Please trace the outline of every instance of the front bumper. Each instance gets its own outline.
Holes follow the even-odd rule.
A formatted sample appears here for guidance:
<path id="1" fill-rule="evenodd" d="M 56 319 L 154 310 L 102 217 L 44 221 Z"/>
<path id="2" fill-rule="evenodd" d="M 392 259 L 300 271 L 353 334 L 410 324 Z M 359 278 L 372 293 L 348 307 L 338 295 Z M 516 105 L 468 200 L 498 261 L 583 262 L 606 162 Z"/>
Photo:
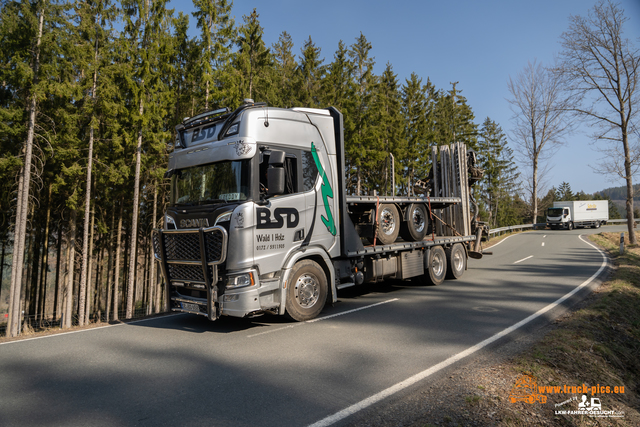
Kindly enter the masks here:
<path id="1" fill-rule="evenodd" d="M 218 300 L 218 265 L 226 261 L 226 255 L 228 236 L 227 230 L 220 226 L 206 228 L 171 230 L 161 230 L 157 229 L 153 231 L 154 255 L 161 265 L 161 269 L 165 282 L 167 299 L 171 310 L 208 316 L 209 320 L 216 320 L 220 316 L 221 306 Z M 171 292 L 170 286 L 199 289 L 206 292 L 206 308 L 202 298 L 195 298 L 180 294 Z"/>

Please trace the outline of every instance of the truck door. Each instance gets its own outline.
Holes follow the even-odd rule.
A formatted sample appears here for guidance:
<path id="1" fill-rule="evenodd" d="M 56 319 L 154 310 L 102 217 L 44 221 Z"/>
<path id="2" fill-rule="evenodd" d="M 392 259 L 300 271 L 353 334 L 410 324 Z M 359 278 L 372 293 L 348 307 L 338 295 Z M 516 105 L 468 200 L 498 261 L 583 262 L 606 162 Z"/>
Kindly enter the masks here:
<path id="1" fill-rule="evenodd" d="M 301 158 L 300 150 L 294 150 L 270 145 L 268 150 L 263 150 L 259 167 L 260 183 L 263 192 L 267 192 L 269 183 L 267 178 L 272 150 L 284 151 L 285 155 L 283 166 L 284 170 L 285 182 L 283 194 L 268 197 L 266 204 L 256 204 L 256 225 L 254 237 L 254 259 L 260 270 L 260 274 L 270 273 L 281 269 L 289 253 L 300 245 L 304 239 L 306 226 L 305 221 L 305 197 L 301 187 Z"/>
<path id="2" fill-rule="evenodd" d="M 328 253 L 336 241 L 338 227 L 336 206 L 338 197 L 333 179 L 333 175 L 327 153 L 321 139 L 317 141 L 311 141 L 308 148 L 304 149 L 302 153 L 307 213 L 307 228 L 309 235 L 306 240 L 311 245 L 322 246 Z"/>

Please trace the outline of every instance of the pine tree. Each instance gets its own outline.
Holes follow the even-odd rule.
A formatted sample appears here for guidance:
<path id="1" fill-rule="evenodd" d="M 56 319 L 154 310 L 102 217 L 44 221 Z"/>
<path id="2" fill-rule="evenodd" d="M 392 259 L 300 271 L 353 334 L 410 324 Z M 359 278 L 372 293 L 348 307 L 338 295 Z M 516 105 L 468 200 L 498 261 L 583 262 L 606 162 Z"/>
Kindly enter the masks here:
<path id="1" fill-rule="evenodd" d="M 238 37 L 236 42 L 238 49 L 233 59 L 234 81 L 229 98 L 231 105 L 240 105 L 243 99 L 249 98 L 254 99 L 258 102 L 264 101 L 269 102 L 277 97 L 273 94 L 273 87 L 271 80 L 273 75 L 271 51 L 266 47 L 262 38 L 263 34 L 263 29 L 260 25 L 258 13 L 255 8 L 249 16 L 243 16 L 244 25 L 240 27 Z"/>
<path id="2" fill-rule="evenodd" d="M 461 91 L 457 89 L 458 81 L 452 84 L 452 89 L 447 92 L 440 92 L 437 102 L 435 113 L 435 141 L 438 145 L 449 144 L 456 142 L 462 142 L 466 144 L 468 148 L 475 149 L 477 146 L 477 126 L 474 122 L 475 117 L 471 109 L 468 105 L 465 97 L 460 95 Z"/>
<path id="3" fill-rule="evenodd" d="M 61 53 L 61 45 L 66 29 L 65 6 L 43 1 L 30 2 L 22 1 L 3 4 L 0 34 L 2 38 L 3 49 L 2 72 L 5 102 L 9 101 L 9 110 L 2 113 L 3 131 L 15 123 L 20 123 L 7 135 L 21 151 L 9 150 L 19 157 L 18 162 L 7 156 L 3 166 L 13 169 L 20 163 L 15 211 L 14 241 L 11 277 L 8 336 L 17 336 L 20 317 L 20 300 L 24 282 L 23 269 L 29 245 L 36 252 L 39 246 L 36 241 L 27 242 L 28 234 L 33 239 L 37 238 L 36 230 L 30 233 L 27 226 L 29 216 L 32 209 L 32 198 L 39 198 L 36 194 L 32 195 L 34 181 L 41 189 L 42 184 L 41 177 L 37 172 L 42 170 L 44 160 L 41 149 L 36 141 L 36 135 L 46 141 L 46 129 L 52 125 L 40 125 L 39 113 L 43 99 L 54 100 L 64 87 L 60 82 L 63 78 L 57 73 L 67 63 Z M 32 257 L 37 258 L 40 253 L 34 252 Z M 37 277 L 37 272 L 27 271 Z"/>
<path id="4" fill-rule="evenodd" d="M 402 174 L 399 160 L 401 160 L 406 145 L 403 137 L 404 125 L 401 108 L 401 100 L 397 76 L 394 72 L 391 64 L 387 63 L 384 71 L 380 78 L 380 82 L 377 93 L 375 109 L 378 113 L 377 120 L 380 124 L 382 150 L 379 156 L 381 160 L 380 165 L 371 179 L 377 182 L 377 186 L 384 195 L 395 195 L 395 188 L 391 186 L 394 181 L 399 185 Z M 384 170 L 384 176 L 380 175 L 379 170 Z M 393 169 L 395 176 L 391 176 Z M 393 168 L 390 161 L 394 162 Z"/>
<path id="5" fill-rule="evenodd" d="M 505 220 L 505 216 L 502 211 L 508 208 L 512 202 L 512 198 L 519 189 L 518 184 L 519 175 L 513 160 L 513 151 L 508 147 L 506 137 L 500 126 L 489 118 L 486 118 L 479 133 L 478 150 L 480 166 L 484 171 L 484 176 L 479 183 L 480 199 L 487 212 L 490 227 L 496 227 L 500 222 Z"/>
<path id="6" fill-rule="evenodd" d="M 232 3 L 226 0 L 193 0 L 196 11 L 192 14 L 197 20 L 197 26 L 201 31 L 201 36 L 199 48 L 199 68 L 200 84 L 204 84 L 205 93 L 203 106 L 205 110 L 220 106 L 224 98 L 225 86 L 221 84 L 224 79 L 222 77 L 230 58 L 232 43 L 234 36 L 234 19 L 230 16 Z"/>
<path id="7" fill-rule="evenodd" d="M 166 144 L 168 136 L 162 132 L 164 118 L 168 109 L 170 94 L 166 87 L 162 78 L 169 70 L 165 68 L 170 62 L 170 36 L 168 24 L 170 20 L 165 7 L 167 0 L 157 0 L 151 5 L 148 0 L 128 0 L 122 4 L 125 11 L 125 34 L 127 38 L 127 53 L 132 60 L 131 71 L 132 117 L 132 132 L 130 136 L 135 135 L 136 146 L 135 151 L 135 167 L 133 191 L 133 202 L 127 290 L 126 318 L 131 318 L 134 310 L 135 288 L 138 254 L 138 230 L 143 141 L 145 134 L 149 136 L 149 143 L 160 145 Z"/>
<path id="8" fill-rule="evenodd" d="M 402 113 L 404 121 L 404 137 L 406 144 L 401 163 L 405 174 L 403 184 L 405 194 L 412 195 L 412 190 L 418 175 L 425 176 L 418 171 L 421 165 L 426 165 L 425 157 L 429 155 L 426 150 L 428 129 L 426 120 L 427 112 L 426 86 L 422 85 L 422 79 L 417 74 L 412 73 L 409 79 L 406 79 L 404 84 L 401 89 L 402 97 Z"/>
<path id="9" fill-rule="evenodd" d="M 373 166 L 369 161 L 368 152 L 374 146 L 379 135 L 376 128 L 378 124 L 372 120 L 373 112 L 371 108 L 377 79 L 373 73 L 374 59 L 369 55 L 372 48 L 371 43 L 367 41 L 366 37 L 361 33 L 349 50 L 349 55 L 351 63 L 354 92 L 353 97 L 354 107 L 351 112 L 354 126 L 352 135 L 345 143 L 345 155 L 347 160 L 348 176 L 347 181 L 351 191 L 360 196 L 366 187 L 364 177 L 369 167 Z"/>
<path id="10" fill-rule="evenodd" d="M 555 199 L 559 201 L 568 201 L 581 200 L 576 198 L 571 189 L 570 184 L 566 182 L 562 182 L 559 188 L 555 192 Z"/>
<path id="11" fill-rule="evenodd" d="M 82 4 L 76 9 L 78 24 L 76 28 L 77 34 L 76 46 L 78 46 L 75 61 L 81 69 L 80 84 L 80 96 L 84 98 L 82 113 L 80 117 L 82 124 L 88 123 L 88 146 L 84 211 L 82 262 L 79 290 L 79 302 L 78 315 L 80 327 L 84 324 L 89 314 L 86 309 L 87 291 L 87 280 L 91 273 L 90 265 L 92 256 L 89 240 L 93 232 L 93 228 L 90 224 L 91 195 L 95 133 L 98 127 L 100 108 L 96 108 L 98 97 L 99 76 L 105 66 L 104 57 L 104 50 L 109 48 L 109 35 L 105 28 L 110 20 L 114 18 L 115 10 L 109 2 L 102 1 L 94 2 L 89 1 Z M 81 125 L 81 130 L 86 127 Z"/>
<path id="12" fill-rule="evenodd" d="M 310 36 L 301 49 L 301 54 L 297 71 L 298 77 L 297 81 L 299 85 L 298 91 L 298 101 L 300 106 L 307 107 L 319 107 L 321 102 L 320 97 L 321 81 L 324 76 L 326 67 L 322 65 L 324 60 L 320 58 L 321 49 L 315 45 Z"/>
<path id="13" fill-rule="evenodd" d="M 273 106 L 286 108 L 296 106 L 296 101 L 295 91 L 298 86 L 297 80 L 298 76 L 296 73 L 297 65 L 296 60 L 292 52 L 294 45 L 290 35 L 284 30 L 280 36 L 278 42 L 272 46 L 274 62 L 274 83 L 277 88 L 276 97 L 271 101 Z"/>

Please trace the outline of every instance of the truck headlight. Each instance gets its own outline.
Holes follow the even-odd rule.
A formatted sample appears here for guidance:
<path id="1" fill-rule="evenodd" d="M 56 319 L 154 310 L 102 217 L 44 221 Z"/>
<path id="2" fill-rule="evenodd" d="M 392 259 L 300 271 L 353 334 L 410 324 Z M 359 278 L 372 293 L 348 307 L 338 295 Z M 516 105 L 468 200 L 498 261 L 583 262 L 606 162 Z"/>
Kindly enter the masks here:
<path id="1" fill-rule="evenodd" d="M 175 221 L 173 217 L 167 214 L 165 214 L 165 229 L 177 229 L 177 226 Z"/>
<path id="2" fill-rule="evenodd" d="M 253 273 L 249 272 L 251 273 L 246 273 L 235 276 L 229 277 L 227 281 L 227 289 L 240 288 L 249 286 L 253 286 L 255 284 L 253 276 Z"/>
<path id="3" fill-rule="evenodd" d="M 232 212 L 228 212 L 219 216 L 216 220 L 214 226 L 221 222 L 230 221 L 232 214 Z"/>

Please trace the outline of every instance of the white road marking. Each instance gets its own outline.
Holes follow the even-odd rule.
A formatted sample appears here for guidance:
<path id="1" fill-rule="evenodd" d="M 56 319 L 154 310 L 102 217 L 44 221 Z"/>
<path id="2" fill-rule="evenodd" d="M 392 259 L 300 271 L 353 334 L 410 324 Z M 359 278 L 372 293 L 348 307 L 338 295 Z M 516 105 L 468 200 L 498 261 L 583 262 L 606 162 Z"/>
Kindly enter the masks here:
<path id="1" fill-rule="evenodd" d="M 377 306 L 398 300 L 398 298 L 388 300 L 366 306 L 365 306 L 326 316 L 313 319 L 303 322 L 298 323 L 275 329 L 269 330 L 255 334 L 247 336 L 247 338 L 250 338 L 292 328 L 306 323 L 312 323 L 348 314 Z"/>
<path id="2" fill-rule="evenodd" d="M 543 238 L 546 238 L 548 236 L 544 235 L 543 234 Z"/>
<path id="3" fill-rule="evenodd" d="M 542 246 L 545 246 L 545 242 L 542 242 Z"/>
<path id="4" fill-rule="evenodd" d="M 516 264 L 524 261 L 533 257 L 533 255 L 531 255 L 527 257 L 517 261 L 512 264 Z"/>
<path id="5" fill-rule="evenodd" d="M 160 318 L 161 317 L 154 317 L 150 318 L 130 321 L 125 321 L 121 323 L 102 326 L 85 329 L 81 329 L 72 331 L 58 333 L 30 338 L 22 339 L 0 343 L 0 345 L 13 344 L 34 340 L 48 338 L 52 338 L 70 334 L 93 331 L 101 329 L 122 326 L 153 320 Z M 184 313 L 176 313 L 174 314 L 169 314 L 165 316 L 160 316 L 163 318 L 184 315 Z"/>
<path id="6" fill-rule="evenodd" d="M 579 238 L 598 251 L 601 255 L 603 259 L 601 266 L 592 276 L 564 296 L 510 327 L 451 357 L 409 378 L 342 410 L 319 421 L 308 427 L 326 427 L 338 422 L 353 414 L 358 412 L 424 379 L 485 347 L 503 337 L 507 335 L 556 307 L 593 281 L 604 269 L 608 265 L 608 261 L 604 253 L 594 245 L 582 239 L 582 234 Z"/>

